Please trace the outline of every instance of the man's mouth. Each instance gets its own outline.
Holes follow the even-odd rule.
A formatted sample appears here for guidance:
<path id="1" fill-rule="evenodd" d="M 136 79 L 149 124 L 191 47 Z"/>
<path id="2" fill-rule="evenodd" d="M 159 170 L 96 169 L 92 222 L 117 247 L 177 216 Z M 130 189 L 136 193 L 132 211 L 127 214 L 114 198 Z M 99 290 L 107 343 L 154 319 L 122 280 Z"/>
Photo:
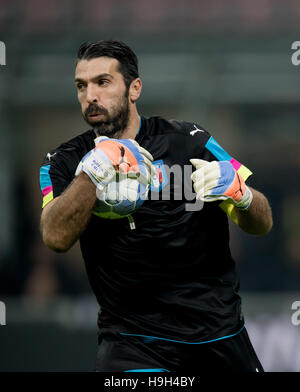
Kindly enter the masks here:
<path id="1" fill-rule="evenodd" d="M 90 118 L 96 119 L 97 118 L 103 116 L 103 114 L 101 113 L 89 113 L 88 116 Z"/>

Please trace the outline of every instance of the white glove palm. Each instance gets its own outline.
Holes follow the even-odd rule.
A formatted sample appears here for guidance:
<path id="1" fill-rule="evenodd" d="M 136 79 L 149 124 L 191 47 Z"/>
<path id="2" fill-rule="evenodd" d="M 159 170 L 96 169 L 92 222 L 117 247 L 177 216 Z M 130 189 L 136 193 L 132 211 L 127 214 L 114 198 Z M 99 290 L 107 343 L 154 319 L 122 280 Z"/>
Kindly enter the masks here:
<path id="1" fill-rule="evenodd" d="M 243 179 L 228 161 L 214 161 L 210 162 L 199 159 L 191 159 L 190 161 L 197 170 L 192 173 L 191 178 L 194 183 L 193 187 L 196 193 L 196 198 L 206 202 L 230 199 L 235 206 L 243 210 L 247 209 L 251 204 L 253 196 L 251 190 L 246 185 Z"/>
<path id="2" fill-rule="evenodd" d="M 95 148 L 88 152 L 82 159 L 77 168 L 75 175 L 78 176 L 81 171 L 85 172 L 90 178 L 97 188 L 101 190 L 111 181 L 112 181 L 116 174 L 116 171 L 111 161 L 107 155 L 99 148 Z M 109 138 L 102 136 L 95 139 L 95 146 L 101 141 Z"/>

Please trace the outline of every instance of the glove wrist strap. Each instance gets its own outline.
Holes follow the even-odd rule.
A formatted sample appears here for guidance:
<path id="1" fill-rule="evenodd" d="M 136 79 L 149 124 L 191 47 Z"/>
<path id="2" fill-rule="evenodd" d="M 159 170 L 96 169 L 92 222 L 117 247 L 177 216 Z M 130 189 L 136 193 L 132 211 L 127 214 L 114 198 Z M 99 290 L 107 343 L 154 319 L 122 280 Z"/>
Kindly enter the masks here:
<path id="1" fill-rule="evenodd" d="M 103 183 L 103 185 L 98 182 L 97 180 L 89 170 L 83 165 L 82 167 L 82 171 L 86 173 L 89 177 L 96 187 L 96 188 L 100 188 L 98 189 L 103 190 L 105 186 Z"/>
<path id="2" fill-rule="evenodd" d="M 253 195 L 251 190 L 250 190 L 248 186 L 246 186 L 245 192 L 241 200 L 237 203 L 235 203 L 235 207 L 239 208 L 241 210 L 247 210 L 249 207 L 253 199 Z"/>

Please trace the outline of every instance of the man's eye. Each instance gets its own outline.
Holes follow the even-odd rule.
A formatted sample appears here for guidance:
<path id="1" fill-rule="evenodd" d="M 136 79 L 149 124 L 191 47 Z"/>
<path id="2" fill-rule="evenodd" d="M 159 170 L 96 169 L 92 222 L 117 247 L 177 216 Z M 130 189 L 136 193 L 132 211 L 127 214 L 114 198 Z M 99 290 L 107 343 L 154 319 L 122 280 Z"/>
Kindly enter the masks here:
<path id="1" fill-rule="evenodd" d="M 82 90 L 84 87 L 85 86 L 81 83 L 79 83 L 78 85 L 77 83 L 77 88 L 78 90 Z"/>
<path id="2" fill-rule="evenodd" d="M 100 85 L 104 85 L 108 84 L 108 81 L 106 80 L 99 80 L 98 83 Z"/>

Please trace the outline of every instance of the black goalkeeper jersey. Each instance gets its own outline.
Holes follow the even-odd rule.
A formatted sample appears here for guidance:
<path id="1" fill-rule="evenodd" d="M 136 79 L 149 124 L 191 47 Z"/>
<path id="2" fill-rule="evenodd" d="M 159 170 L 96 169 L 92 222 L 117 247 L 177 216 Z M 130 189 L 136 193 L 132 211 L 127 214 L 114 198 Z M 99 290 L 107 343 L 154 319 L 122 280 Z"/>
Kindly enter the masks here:
<path id="1" fill-rule="evenodd" d="M 251 172 L 228 154 L 207 131 L 197 124 L 164 119 L 160 117 L 141 118 L 141 126 L 135 140 L 153 155 L 158 180 L 152 187 L 148 199 L 133 214 L 135 229 L 131 228 L 127 218 L 110 220 L 101 218 L 93 214 L 86 229 L 80 239 L 82 253 L 91 286 L 100 306 L 98 323 L 100 328 L 107 328 L 123 334 L 133 334 L 191 343 L 200 343 L 226 337 L 236 333 L 243 327 L 239 284 L 229 246 L 229 235 L 228 216 L 236 220 L 232 204 L 225 202 L 211 202 L 197 207 L 189 177 L 192 171 L 189 159 L 196 158 L 207 160 L 228 160 L 246 181 Z M 74 178 L 77 166 L 83 156 L 94 147 L 95 132 L 90 129 L 48 153 L 41 168 L 40 181 L 45 205 L 64 191 Z"/>

